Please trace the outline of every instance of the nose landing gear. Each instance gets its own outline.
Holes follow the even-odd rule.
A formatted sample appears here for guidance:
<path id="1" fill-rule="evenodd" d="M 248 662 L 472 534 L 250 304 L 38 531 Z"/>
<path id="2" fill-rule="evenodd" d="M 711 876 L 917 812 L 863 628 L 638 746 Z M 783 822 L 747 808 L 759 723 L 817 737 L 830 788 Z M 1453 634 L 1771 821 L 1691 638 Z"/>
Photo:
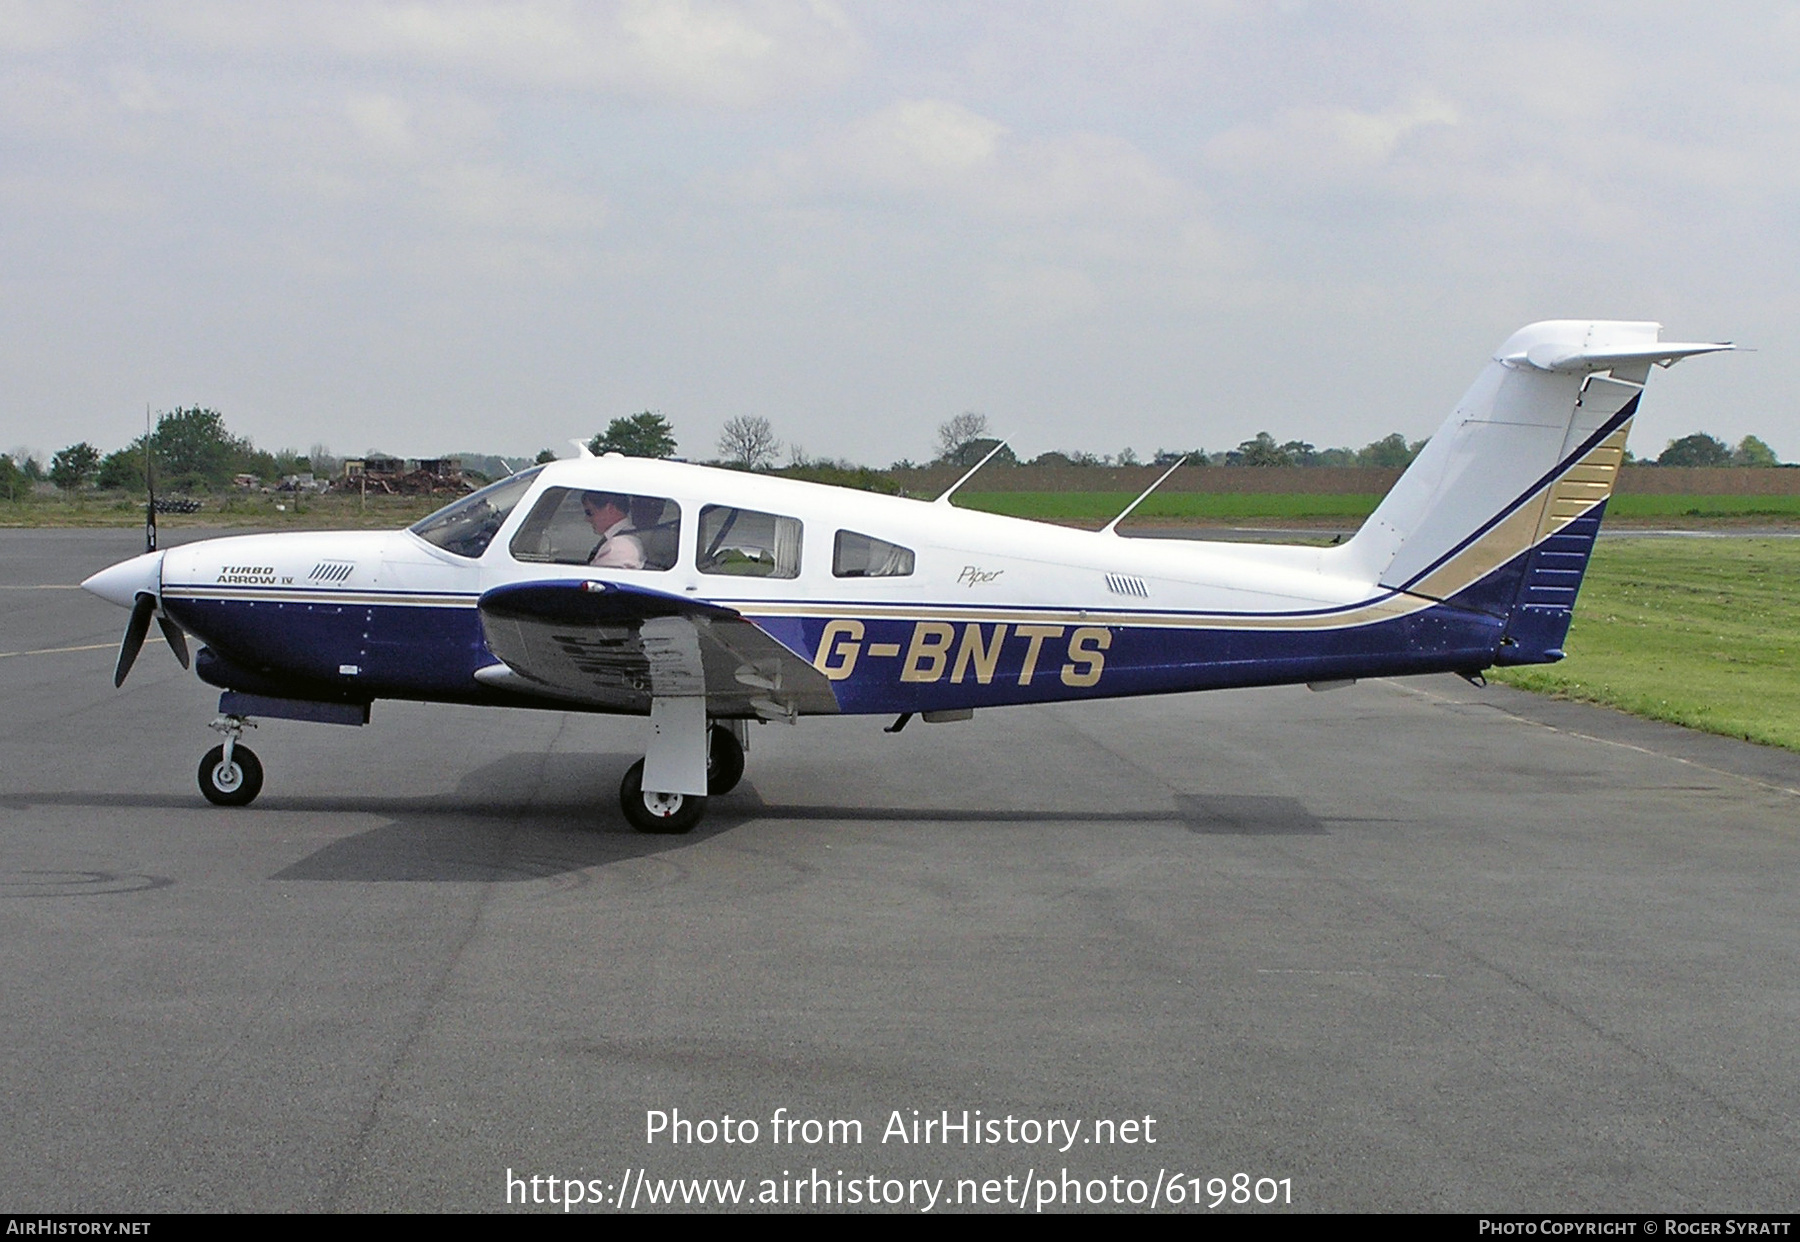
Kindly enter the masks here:
<path id="1" fill-rule="evenodd" d="M 228 715 L 212 722 L 210 727 L 224 734 L 225 742 L 206 753 L 199 766 L 197 777 L 201 792 L 210 803 L 222 806 L 242 806 L 251 803 L 261 790 L 264 778 L 262 766 L 254 752 L 240 742 L 244 727 L 255 727 L 254 722 L 243 717 Z"/>

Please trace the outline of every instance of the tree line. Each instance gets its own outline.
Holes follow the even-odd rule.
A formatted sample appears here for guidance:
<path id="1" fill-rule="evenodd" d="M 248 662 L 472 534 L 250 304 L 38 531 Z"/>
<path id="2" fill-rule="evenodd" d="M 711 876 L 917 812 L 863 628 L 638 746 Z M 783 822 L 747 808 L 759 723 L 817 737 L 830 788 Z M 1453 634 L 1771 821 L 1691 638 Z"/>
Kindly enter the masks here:
<path id="1" fill-rule="evenodd" d="M 971 467 L 992 453 L 992 465 L 1052 467 L 1167 465 L 1183 459 L 1191 466 L 1246 467 L 1374 467 L 1401 470 L 1425 445 L 1395 432 L 1360 448 L 1319 448 L 1301 440 L 1278 441 L 1266 431 L 1223 451 L 1159 449 L 1145 462 L 1130 447 L 1106 456 L 1081 450 L 1045 452 L 1026 461 L 993 435 L 986 415 L 967 410 L 937 426 L 936 456 L 922 464 L 904 459 L 882 469 L 840 459 L 810 457 L 798 444 L 788 444 L 786 466 L 780 465 L 784 446 L 767 417 L 737 416 L 724 423 L 711 464 L 878 490 L 895 490 L 892 474 L 933 465 Z M 162 413 L 148 432 L 109 454 L 82 440 L 55 453 L 47 466 L 27 454 L 0 454 L 0 499 L 18 499 L 43 480 L 68 493 L 90 487 L 142 493 L 145 481 L 145 455 L 148 450 L 159 490 L 192 493 L 227 488 L 240 473 L 271 481 L 306 472 L 330 473 L 338 463 L 321 444 L 305 455 L 289 448 L 270 453 L 230 433 L 219 411 L 197 406 Z M 1708 433 L 1697 432 L 1673 441 L 1653 460 L 1626 457 L 1631 464 L 1679 467 L 1776 467 L 1784 464 L 1760 438 L 1746 435 L 1735 447 Z M 679 447 L 671 422 L 659 412 L 647 411 L 615 419 L 587 442 L 591 452 L 655 458 L 674 458 Z M 557 454 L 545 448 L 536 460 L 554 460 Z"/>
<path id="2" fill-rule="evenodd" d="M 257 449 L 249 439 L 232 435 L 219 411 L 196 406 L 161 413 L 150 430 L 119 449 L 107 454 L 85 440 L 56 451 L 47 468 L 34 458 L 0 455 L 0 496 L 15 498 L 36 483 L 47 480 L 61 490 L 71 492 L 91 487 L 141 493 L 145 489 L 147 452 L 157 489 L 173 492 L 205 492 L 228 487 L 239 473 L 272 480 L 314 469 L 309 457 L 287 448 L 274 453 Z"/>
<path id="3" fill-rule="evenodd" d="M 1302 440 L 1279 442 L 1267 430 L 1222 451 L 1158 449 L 1147 461 L 1129 447 L 1112 456 L 1083 451 L 1049 451 L 1025 460 L 992 433 L 987 416 L 967 410 L 937 426 L 936 456 L 922 464 L 905 459 L 890 464 L 886 474 L 934 465 L 971 467 L 992 454 L 991 465 L 1053 467 L 1171 465 L 1180 459 L 1197 466 L 1406 468 L 1425 446 L 1426 440 L 1408 441 L 1400 432 L 1391 433 L 1358 449 L 1349 447 L 1318 448 Z M 1639 465 L 1772 467 L 1784 464 L 1760 438 L 1746 435 L 1734 449 L 1710 434 L 1698 432 L 1670 442 L 1655 459 L 1637 458 L 1628 452 L 1626 462 Z M 717 457 L 709 463 L 747 470 L 776 470 L 784 447 L 767 417 L 741 416 L 727 420 L 716 443 Z M 660 414 L 649 411 L 614 420 L 588 443 L 595 453 L 618 452 L 626 456 L 673 457 L 678 447 L 673 426 Z M 883 473 L 853 462 L 809 457 L 798 445 L 789 445 L 786 474 L 821 469 Z M 546 448 L 537 460 L 554 460 L 555 454 Z"/>

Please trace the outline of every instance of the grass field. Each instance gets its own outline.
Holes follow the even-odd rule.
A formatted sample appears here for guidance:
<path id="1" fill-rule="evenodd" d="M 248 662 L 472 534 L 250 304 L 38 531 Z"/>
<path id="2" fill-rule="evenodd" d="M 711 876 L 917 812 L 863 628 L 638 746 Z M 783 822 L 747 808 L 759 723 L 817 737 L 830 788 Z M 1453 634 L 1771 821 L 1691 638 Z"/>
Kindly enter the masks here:
<path id="1" fill-rule="evenodd" d="M 335 495 L 301 498 L 292 495 L 243 493 L 206 498 L 199 514 L 159 516 L 159 523 L 170 527 L 240 525 L 272 529 L 347 528 L 385 529 L 407 525 L 446 503 L 448 498 Z M 1158 492 L 1136 510 L 1126 525 L 1270 523 L 1274 525 L 1316 523 L 1348 528 L 1359 524 L 1379 504 L 1379 494 Z M 1800 522 L 1800 496 L 1622 495 L 1609 502 L 1609 519 L 1679 526 Z M 1010 516 L 1096 527 L 1111 519 L 1136 497 L 1130 492 L 979 492 L 957 495 L 958 506 Z M 72 498 L 58 495 L 0 503 L 0 527 L 69 526 L 136 526 L 143 520 L 142 501 L 95 495 Z"/>
<path id="2" fill-rule="evenodd" d="M 1378 495 L 1338 494 L 1178 493 L 1154 493 L 1133 513 L 1131 521 L 1182 520 L 1220 522 L 1242 519 L 1327 519 L 1337 522 L 1360 522 L 1379 503 Z M 1135 498 L 1135 492 L 992 492 L 956 495 L 956 503 L 962 507 L 1034 520 L 1105 524 Z"/>
<path id="3" fill-rule="evenodd" d="M 1128 523 L 1186 521 L 1205 523 L 1246 520 L 1317 521 L 1354 525 L 1374 510 L 1381 496 L 1372 494 L 1343 494 L 1158 492 L 1135 511 Z M 1800 520 L 1800 496 L 1770 495 L 1732 496 L 1664 495 L 1616 495 L 1608 505 L 1608 518 L 1630 521 L 1662 520 L 1677 525 L 1694 520 Z M 1039 520 L 1101 525 L 1119 513 L 1136 495 L 1124 492 L 990 492 L 956 496 L 957 505 L 983 511 Z"/>
<path id="4" fill-rule="evenodd" d="M 1491 677 L 1526 689 L 1612 706 L 1641 716 L 1800 751 L 1800 539 L 1700 538 L 1601 540 L 1592 561 L 1565 646 L 1570 656 L 1560 664 L 1490 672 Z"/>

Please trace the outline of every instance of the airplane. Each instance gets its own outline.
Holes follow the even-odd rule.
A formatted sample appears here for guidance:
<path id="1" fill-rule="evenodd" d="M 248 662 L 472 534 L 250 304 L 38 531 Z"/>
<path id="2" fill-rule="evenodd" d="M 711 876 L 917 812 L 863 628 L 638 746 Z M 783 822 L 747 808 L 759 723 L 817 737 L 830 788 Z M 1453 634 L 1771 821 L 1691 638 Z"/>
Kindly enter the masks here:
<path id="1" fill-rule="evenodd" d="M 192 660 L 199 677 L 222 691 L 214 727 L 224 737 L 199 766 L 200 790 L 215 805 L 248 805 L 263 787 L 262 764 L 241 738 L 256 717 L 364 725 L 376 700 L 391 699 L 648 716 L 648 741 L 619 788 L 624 818 L 644 833 L 687 833 L 742 777 L 751 723 L 870 713 L 946 723 L 994 706 L 1289 684 L 1327 689 L 1363 678 L 1450 672 L 1479 683 L 1486 668 L 1557 661 L 1650 367 L 1733 347 L 1727 343 L 1661 343 L 1655 322 L 1559 320 L 1528 325 L 1503 343 L 1436 434 L 1352 538 L 1330 547 L 1122 538 L 1117 525 L 1150 491 L 1098 533 L 971 511 L 943 496 L 928 502 L 669 461 L 589 454 L 524 470 L 460 499 L 402 531 L 250 534 L 149 551 L 87 578 L 85 589 L 131 610 L 114 674 L 121 686 L 155 618 L 184 668 L 189 634 L 204 644 Z"/>

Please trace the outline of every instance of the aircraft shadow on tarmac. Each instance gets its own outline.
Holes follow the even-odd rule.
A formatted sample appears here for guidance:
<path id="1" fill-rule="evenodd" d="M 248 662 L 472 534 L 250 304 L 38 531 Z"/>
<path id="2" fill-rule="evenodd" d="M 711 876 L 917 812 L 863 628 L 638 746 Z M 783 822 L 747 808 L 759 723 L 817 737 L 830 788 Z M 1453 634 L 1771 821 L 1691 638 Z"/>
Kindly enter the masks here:
<path id="1" fill-rule="evenodd" d="M 338 839 L 271 876 L 276 880 L 354 882 L 522 882 L 570 875 L 590 868 L 678 851 L 760 820 L 829 821 L 852 823 L 1119 824 L 1176 823 L 1199 835 L 1276 836 L 1327 836 L 1326 822 L 1295 797 L 1225 794 L 1175 795 L 1172 808 L 1117 811 L 1006 806 L 956 808 L 768 803 L 749 780 L 713 802 L 712 816 L 698 832 L 662 838 L 633 831 L 618 813 L 610 784 L 634 755 L 525 753 L 504 756 L 466 775 L 453 793 L 412 797 L 342 794 L 328 796 L 268 794 L 255 811 L 214 810 L 187 796 L 127 794 L 16 793 L 0 799 L 0 806 L 83 805 L 123 810 L 156 808 L 194 811 L 196 828 L 229 830 L 235 818 L 270 813 L 354 814 L 387 816 L 391 822 Z"/>

